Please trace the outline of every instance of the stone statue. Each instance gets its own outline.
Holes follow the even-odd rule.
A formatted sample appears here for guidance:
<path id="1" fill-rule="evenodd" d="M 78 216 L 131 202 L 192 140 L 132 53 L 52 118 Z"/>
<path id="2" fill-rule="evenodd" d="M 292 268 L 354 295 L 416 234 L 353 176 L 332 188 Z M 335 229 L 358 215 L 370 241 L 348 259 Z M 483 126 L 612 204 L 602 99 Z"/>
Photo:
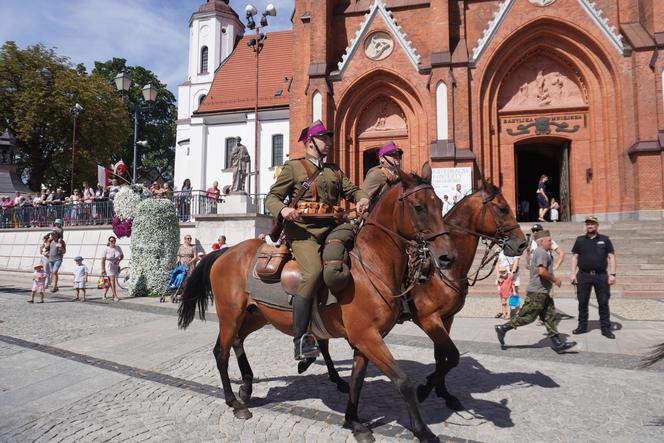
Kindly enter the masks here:
<path id="1" fill-rule="evenodd" d="M 245 192 L 246 180 L 249 171 L 250 157 L 247 148 L 241 142 L 241 137 L 236 137 L 236 144 L 231 153 L 231 167 L 233 170 L 233 182 L 231 188 L 231 192 Z"/>

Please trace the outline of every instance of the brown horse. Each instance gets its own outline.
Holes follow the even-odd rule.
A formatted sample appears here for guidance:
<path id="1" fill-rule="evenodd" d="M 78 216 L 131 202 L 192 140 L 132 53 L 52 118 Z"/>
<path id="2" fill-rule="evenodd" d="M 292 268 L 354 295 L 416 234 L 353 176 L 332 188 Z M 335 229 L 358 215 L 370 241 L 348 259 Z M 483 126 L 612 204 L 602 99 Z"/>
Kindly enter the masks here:
<path id="1" fill-rule="evenodd" d="M 424 251 L 437 262 L 446 260 L 453 248 L 445 235 L 442 217 L 442 203 L 430 185 L 431 169 L 426 163 L 421 176 L 399 172 L 401 184 L 392 188 L 383 195 L 357 235 L 352 255 L 351 280 L 347 288 L 337 295 L 339 303 L 319 309 L 325 328 L 335 337 L 345 337 L 354 349 L 354 362 L 351 376 L 350 395 L 345 416 L 346 422 L 358 440 L 373 440 L 370 429 L 360 422 L 357 413 L 360 389 L 369 360 L 391 380 L 406 402 L 413 433 L 422 441 L 439 441 L 423 421 L 418 408 L 415 388 L 405 373 L 398 365 L 382 338 L 393 328 L 401 308 L 398 296 L 403 284 L 409 281 L 409 264 Z M 292 335 L 292 313 L 277 310 L 253 301 L 246 291 L 246 282 L 251 262 L 262 240 L 247 240 L 200 265 L 202 270 L 209 266 L 209 277 L 220 329 L 214 351 L 227 405 L 233 408 L 236 417 L 244 419 L 252 417 L 245 402 L 239 402 L 232 391 L 228 374 L 228 364 L 231 347 L 235 349 L 242 376 L 241 399 L 249 401 L 253 376 L 247 358 L 242 352 L 242 341 L 252 332 L 263 326 L 266 321 L 285 334 Z M 193 320 L 197 304 L 202 320 L 207 307 L 206 276 L 202 271 L 191 275 L 185 289 L 179 313 L 179 326 L 185 329 Z M 252 314 L 253 309 L 259 311 L 260 315 Z"/>
<path id="2" fill-rule="evenodd" d="M 480 238 L 485 239 L 491 246 L 495 244 L 502 247 L 507 255 L 517 256 L 521 254 L 527 245 L 525 236 L 521 230 L 511 209 L 498 188 L 488 183 L 484 183 L 481 189 L 459 201 L 443 219 L 457 255 L 448 259 L 452 266 L 446 271 L 441 270 L 433 278 L 413 289 L 410 306 L 414 321 L 434 342 L 435 371 L 426 378 L 426 383 L 418 387 L 418 400 L 423 401 L 434 387 L 438 396 L 444 398 L 448 407 L 453 410 L 463 410 L 463 406 L 457 398 L 448 392 L 445 383 L 445 376 L 450 370 L 458 365 L 460 354 L 449 335 L 455 315 L 461 310 L 464 305 L 468 289 L 468 273 L 473 262 Z M 490 257 L 485 262 L 492 266 Z"/>

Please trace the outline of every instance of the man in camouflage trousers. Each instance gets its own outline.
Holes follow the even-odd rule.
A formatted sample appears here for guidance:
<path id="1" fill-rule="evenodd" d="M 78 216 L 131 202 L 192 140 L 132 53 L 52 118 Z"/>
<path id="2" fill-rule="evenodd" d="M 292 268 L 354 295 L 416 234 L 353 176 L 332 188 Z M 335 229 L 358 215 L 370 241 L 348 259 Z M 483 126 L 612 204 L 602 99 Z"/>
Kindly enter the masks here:
<path id="1" fill-rule="evenodd" d="M 501 346 L 505 345 L 504 338 L 508 331 L 531 323 L 536 320 L 539 315 L 543 316 L 546 329 L 552 344 L 552 349 L 558 353 L 562 353 L 576 345 L 576 342 L 566 342 L 560 338 L 555 322 L 555 308 L 553 299 L 550 294 L 552 285 L 561 286 L 561 281 L 553 273 L 553 260 L 550 254 L 552 243 L 551 235 L 546 229 L 533 234 L 538 247 L 532 253 L 530 267 L 530 279 L 527 289 L 526 300 L 518 315 L 507 323 L 494 326 Z"/>
<path id="2" fill-rule="evenodd" d="M 369 201 L 367 194 L 352 183 L 336 164 L 323 162 L 332 144 L 331 132 L 327 130 L 322 122 L 318 121 L 302 131 L 299 141 L 305 144 L 305 157 L 290 160 L 285 163 L 280 174 L 268 193 L 265 203 L 268 210 L 273 216 L 283 218 L 285 236 L 302 273 L 302 280 L 293 299 L 293 312 L 295 359 L 300 360 L 317 356 L 320 351 L 313 335 L 307 333 L 315 295 L 320 285 L 323 268 L 321 261 L 321 256 L 325 240 L 338 225 L 338 219 L 334 215 L 340 211 L 338 206 L 342 198 L 355 203 L 359 212 L 364 212 L 368 209 Z M 288 207 L 284 202 L 287 196 L 292 200 L 307 180 L 317 169 L 321 171 L 295 207 Z M 339 229 L 345 228 L 342 224 Z"/>

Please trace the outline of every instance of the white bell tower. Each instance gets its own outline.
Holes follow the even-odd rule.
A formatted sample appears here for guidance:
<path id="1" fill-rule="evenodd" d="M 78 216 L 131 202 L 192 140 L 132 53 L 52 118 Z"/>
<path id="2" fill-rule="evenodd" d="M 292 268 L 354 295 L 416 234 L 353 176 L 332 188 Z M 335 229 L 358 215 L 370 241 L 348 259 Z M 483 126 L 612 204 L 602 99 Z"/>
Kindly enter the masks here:
<path id="1" fill-rule="evenodd" d="M 207 94 L 213 80 L 215 72 L 219 65 L 232 53 L 237 36 L 243 34 L 244 26 L 235 12 L 228 4 L 228 0 L 209 0 L 193 13 L 189 21 L 189 45 L 188 80 L 179 86 L 178 95 L 178 120 L 189 119 L 198 108 L 202 100 Z"/>

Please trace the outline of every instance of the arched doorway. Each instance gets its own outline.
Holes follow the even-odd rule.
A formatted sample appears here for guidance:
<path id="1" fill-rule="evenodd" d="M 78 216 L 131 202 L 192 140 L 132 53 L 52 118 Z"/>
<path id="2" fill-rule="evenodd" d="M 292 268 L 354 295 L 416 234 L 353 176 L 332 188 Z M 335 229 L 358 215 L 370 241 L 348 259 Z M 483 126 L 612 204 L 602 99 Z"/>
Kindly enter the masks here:
<path id="1" fill-rule="evenodd" d="M 402 78 L 395 74 L 381 69 L 370 73 L 354 82 L 343 94 L 337 106 L 338 111 L 335 117 L 335 131 L 339 136 L 333 155 L 334 161 L 338 162 L 342 168 L 354 183 L 361 184 L 368 170 L 378 164 L 377 148 L 389 142 L 393 141 L 404 150 L 403 164 L 404 170 L 412 170 L 425 161 L 422 156 L 427 153 L 427 118 L 415 89 Z"/>
<path id="2" fill-rule="evenodd" d="M 606 149 L 618 149 L 617 134 L 620 123 L 615 111 L 620 108 L 620 88 L 614 75 L 615 69 L 600 42 L 572 23 L 546 18 L 542 18 L 525 25 L 497 47 L 489 49 L 478 70 L 479 83 L 478 98 L 479 117 L 473 124 L 479 166 L 486 177 L 498 177 L 506 198 L 516 208 L 522 193 L 535 192 L 521 189 L 532 185 L 520 183 L 524 173 L 530 174 L 530 168 L 549 158 L 559 177 L 556 191 L 563 198 L 561 216 L 574 218 L 575 214 L 592 213 L 594 208 L 607 206 L 608 195 L 622 190 L 610 190 L 609 175 L 587 179 L 586 172 L 594 167 L 620 175 L 621 163 L 606 165 Z M 552 157 L 533 157 L 534 153 L 546 149 L 542 144 L 551 144 Z M 536 202 L 532 195 L 531 213 Z M 565 192 L 569 196 L 565 207 Z M 567 184 L 561 180 L 567 176 Z"/>
<path id="3" fill-rule="evenodd" d="M 517 210 L 518 220 L 525 222 L 537 220 L 538 214 L 538 208 L 536 194 L 537 186 L 541 175 L 547 175 L 549 179 L 546 185 L 547 194 L 550 199 L 554 198 L 560 204 L 559 221 L 570 221 L 571 194 L 569 176 L 569 162 L 570 142 L 565 140 L 545 139 L 543 140 L 530 140 L 514 144 L 515 154 L 515 175 Z M 546 217 L 550 218 L 550 211 Z"/>

